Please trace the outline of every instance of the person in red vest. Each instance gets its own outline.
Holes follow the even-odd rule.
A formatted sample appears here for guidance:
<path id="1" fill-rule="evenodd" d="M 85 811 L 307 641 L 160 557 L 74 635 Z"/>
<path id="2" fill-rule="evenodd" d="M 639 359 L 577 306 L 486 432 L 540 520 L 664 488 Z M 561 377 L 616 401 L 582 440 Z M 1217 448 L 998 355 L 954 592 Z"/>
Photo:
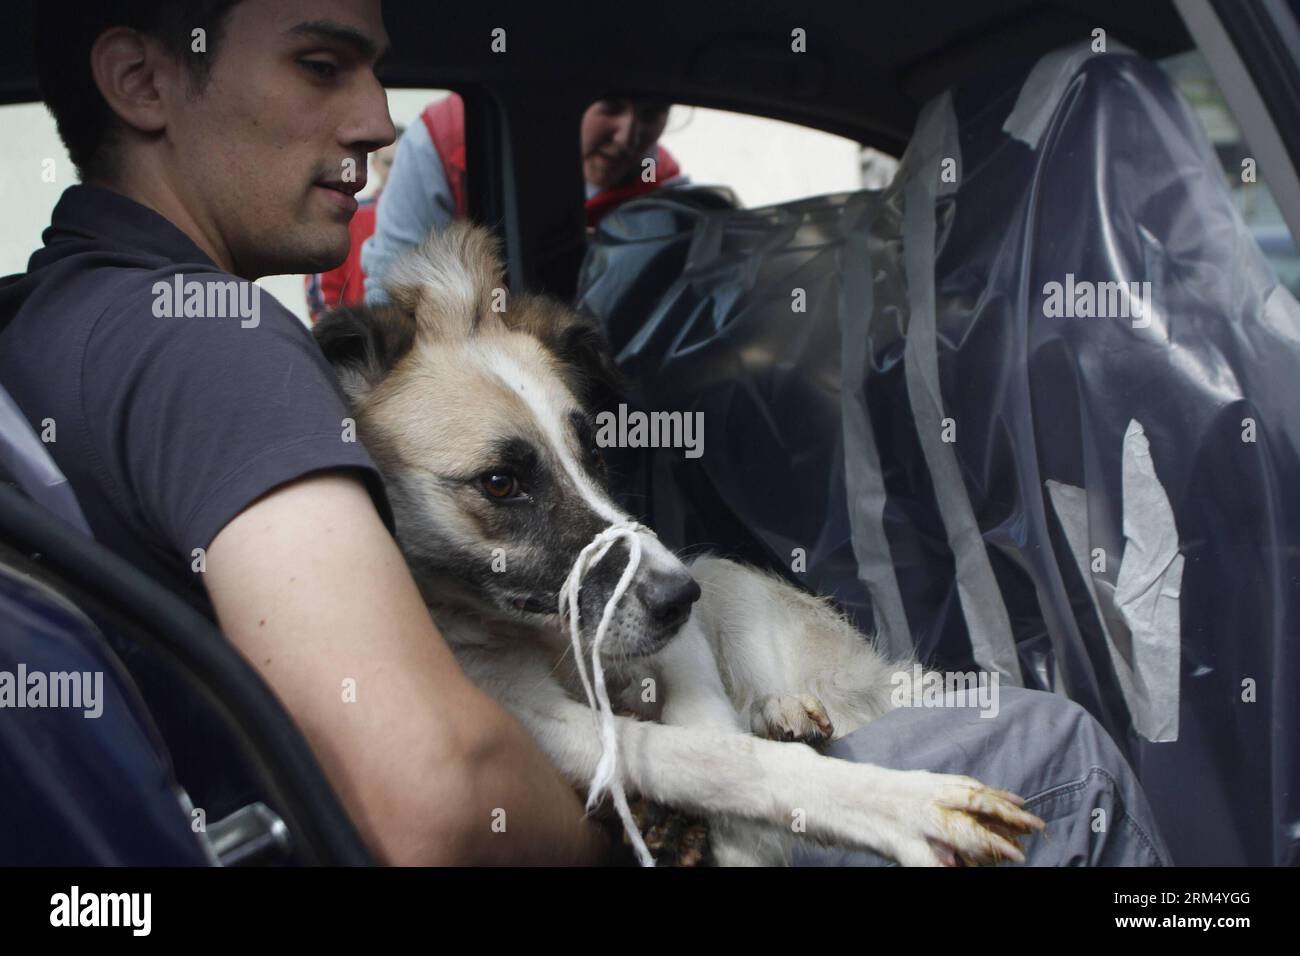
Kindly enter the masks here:
<path id="1" fill-rule="evenodd" d="M 433 231 L 467 215 L 466 190 L 466 156 L 463 100 L 454 93 L 427 106 L 418 122 L 399 140 L 392 173 L 378 210 L 373 235 L 364 242 L 360 260 L 369 279 L 365 300 L 376 304 L 387 299 L 378 281 L 401 256 L 421 242 Z M 674 157 L 658 141 L 667 123 L 669 104 L 642 100 L 604 99 L 592 104 L 583 115 L 580 134 L 588 227 L 592 227 L 609 211 L 628 200 L 666 186 L 682 185 L 687 181 Z M 654 160 L 653 177 L 642 176 L 648 158 Z"/>
<path id="2" fill-rule="evenodd" d="M 327 272 L 304 276 L 310 321 L 314 324 L 326 310 L 341 305 L 353 305 L 363 301 L 365 276 L 361 262 L 362 245 L 375 230 L 378 197 L 384 186 L 396 154 L 396 142 L 371 154 L 369 175 L 376 180 L 377 188 L 371 196 L 358 200 L 358 207 L 349 224 L 350 248 L 347 258 L 341 265 Z M 404 128 L 396 126 L 397 136 L 401 136 Z"/>

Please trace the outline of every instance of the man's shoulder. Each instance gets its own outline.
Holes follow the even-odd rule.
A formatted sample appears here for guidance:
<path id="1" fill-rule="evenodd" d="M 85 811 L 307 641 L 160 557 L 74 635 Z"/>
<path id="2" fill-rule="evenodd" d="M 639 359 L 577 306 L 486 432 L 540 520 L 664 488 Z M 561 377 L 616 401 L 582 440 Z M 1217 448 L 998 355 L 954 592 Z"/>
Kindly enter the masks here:
<path id="1" fill-rule="evenodd" d="M 310 330 L 278 300 L 258 284 L 201 264 L 188 267 L 171 264 L 154 268 L 124 268 L 101 270 L 96 286 L 99 303 L 89 334 L 88 348 L 104 345 L 114 341 L 132 343 L 138 349 L 189 345 L 199 353 L 218 348 L 223 353 L 290 346 L 296 350 L 313 348 Z M 209 354 L 209 359 L 216 362 L 219 356 Z"/>
<path id="2" fill-rule="evenodd" d="M 133 310 L 139 315 L 144 284 L 148 285 L 148 316 L 155 319 L 236 320 L 241 328 L 258 328 L 264 314 L 277 320 L 294 318 L 282 305 L 256 283 L 216 270 L 191 270 L 175 269 L 152 273 L 133 287 Z"/>
<path id="3" fill-rule="evenodd" d="M 115 419 L 104 427 L 118 428 L 124 409 L 135 409 L 131 420 L 142 423 L 159 413 L 147 410 L 160 402 L 171 409 L 177 427 L 186 417 L 202 423 L 219 414 L 230 418 L 233 430 L 247 429 L 246 421 L 273 422 L 288 435 L 300 428 L 324 429 L 323 421 L 336 422 L 347 413 L 337 377 L 308 328 L 263 287 L 208 266 L 194 268 L 124 269 L 104 281 L 102 288 L 111 290 L 98 313 L 66 355 L 75 388 L 82 396 L 86 415 L 93 419 L 101 413 Z"/>
<path id="4" fill-rule="evenodd" d="M 346 401 L 334 372 L 306 326 L 257 284 L 211 269 L 203 271 L 137 275 L 124 287 L 124 299 L 105 310 L 87 344 L 80 380 L 91 428 L 102 436 L 122 484 L 148 503 L 160 538 L 187 554 L 190 547 L 206 547 L 218 530 L 246 505 L 275 487 L 315 471 L 340 468 L 361 469 L 384 521 L 390 521 L 377 472 L 364 448 L 348 440 Z"/>
<path id="5" fill-rule="evenodd" d="M 54 314 L 64 332 L 85 334 L 107 327 L 130 327 L 134 335 L 165 336 L 181 331 L 179 323 L 164 321 L 184 319 L 228 319 L 245 328 L 257 327 L 265 319 L 289 329 L 306 329 L 291 312 L 255 283 L 224 272 L 207 262 L 170 262 L 158 256 L 131 250 L 98 248 L 71 255 L 9 280 L 11 321 L 19 326 L 34 322 L 48 329 Z M 221 328 L 212 323 L 211 332 Z"/>

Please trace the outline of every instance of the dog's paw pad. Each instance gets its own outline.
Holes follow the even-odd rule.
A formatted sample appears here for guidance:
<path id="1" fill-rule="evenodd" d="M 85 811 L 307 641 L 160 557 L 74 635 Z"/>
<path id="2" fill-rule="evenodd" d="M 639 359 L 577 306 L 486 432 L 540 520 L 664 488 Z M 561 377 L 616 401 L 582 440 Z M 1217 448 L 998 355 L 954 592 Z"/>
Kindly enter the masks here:
<path id="1" fill-rule="evenodd" d="M 801 742 L 814 747 L 833 739 L 834 727 L 821 702 L 810 695 L 772 695 L 755 702 L 751 721 L 755 733 L 773 740 L 788 742 Z"/>

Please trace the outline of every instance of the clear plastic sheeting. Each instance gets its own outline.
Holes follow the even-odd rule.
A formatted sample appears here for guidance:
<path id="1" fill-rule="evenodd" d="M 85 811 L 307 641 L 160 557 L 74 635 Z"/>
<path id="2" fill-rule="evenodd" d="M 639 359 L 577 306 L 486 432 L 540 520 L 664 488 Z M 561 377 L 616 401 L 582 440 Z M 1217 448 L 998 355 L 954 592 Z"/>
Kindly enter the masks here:
<path id="1" fill-rule="evenodd" d="M 876 469 L 846 469 L 841 415 L 840 303 L 845 241 L 853 234 L 863 238 L 880 200 L 872 193 L 821 198 L 762 210 L 709 214 L 680 197 L 634 202 L 612 215 L 598 233 L 580 279 L 582 303 L 601 317 L 620 366 L 638 386 L 636 398 L 649 410 L 703 411 L 705 454 L 689 460 L 679 448 L 631 454 L 633 473 L 626 488 L 629 508 L 649 515 L 660 537 L 676 546 L 696 544 L 778 570 L 835 598 L 865 631 L 873 627 L 871 607 L 851 538 L 846 479 L 874 481 L 875 505 L 853 504 L 875 515 L 873 576 L 888 576 L 892 568 L 878 525 L 886 497 Z M 906 625 L 901 598 L 879 604 L 897 611 L 893 631 L 906 651 Z M 627 473 L 630 464 L 614 455 L 610 470 Z M 854 460 L 869 460 L 870 452 L 855 441 Z"/>
<path id="2" fill-rule="evenodd" d="M 1235 208 L 1197 118 L 1157 67 L 1130 53 L 1055 56 L 1050 95 L 1024 90 L 1033 62 L 950 92 L 926 107 L 897 178 L 886 191 L 830 196 L 755 211 L 706 211 L 669 197 L 632 202 L 602 222 L 580 279 L 579 304 L 600 318 L 646 409 L 704 412 L 705 455 L 658 448 L 618 460 L 629 507 L 648 515 L 668 543 L 712 548 L 769 566 L 839 601 L 863 629 L 879 628 L 884 645 L 946 670 L 993 669 L 1079 701 L 1109 730 L 1140 778 L 1176 864 L 1300 864 L 1300 493 L 1300 307 L 1276 279 Z M 1008 119 L 1033 115 L 1033 136 Z"/>

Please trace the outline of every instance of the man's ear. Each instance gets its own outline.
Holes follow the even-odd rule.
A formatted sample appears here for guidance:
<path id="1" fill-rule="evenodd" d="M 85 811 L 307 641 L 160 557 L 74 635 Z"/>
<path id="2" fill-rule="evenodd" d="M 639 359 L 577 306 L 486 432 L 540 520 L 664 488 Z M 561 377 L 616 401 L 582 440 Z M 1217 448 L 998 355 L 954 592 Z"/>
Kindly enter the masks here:
<path id="1" fill-rule="evenodd" d="M 415 319 L 401 309 L 391 306 L 363 307 L 341 308 L 328 312 L 313 326 L 313 335 L 325 356 L 333 367 L 350 405 L 355 409 L 413 347 L 416 329 Z"/>
<path id="2" fill-rule="evenodd" d="M 94 42 L 90 53 L 92 75 L 101 94 L 114 114 L 127 126 L 146 134 L 158 133 L 165 128 L 168 104 L 186 81 L 181 74 L 185 67 L 166 54 L 155 40 L 127 27 L 117 26 L 104 31 Z"/>

